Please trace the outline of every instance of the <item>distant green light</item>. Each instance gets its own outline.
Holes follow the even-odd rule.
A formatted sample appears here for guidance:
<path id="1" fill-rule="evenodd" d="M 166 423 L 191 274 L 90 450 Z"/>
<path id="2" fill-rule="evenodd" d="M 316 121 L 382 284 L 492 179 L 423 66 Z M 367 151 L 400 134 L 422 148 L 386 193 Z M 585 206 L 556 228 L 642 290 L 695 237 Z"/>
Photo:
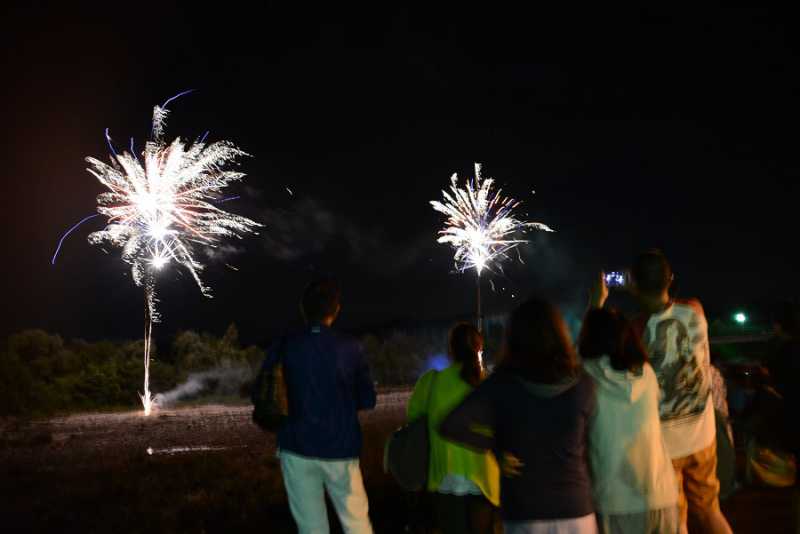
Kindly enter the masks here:
<path id="1" fill-rule="evenodd" d="M 747 321 L 747 317 L 744 313 L 740 312 L 735 314 L 734 319 L 737 323 L 742 324 L 746 323 Z"/>

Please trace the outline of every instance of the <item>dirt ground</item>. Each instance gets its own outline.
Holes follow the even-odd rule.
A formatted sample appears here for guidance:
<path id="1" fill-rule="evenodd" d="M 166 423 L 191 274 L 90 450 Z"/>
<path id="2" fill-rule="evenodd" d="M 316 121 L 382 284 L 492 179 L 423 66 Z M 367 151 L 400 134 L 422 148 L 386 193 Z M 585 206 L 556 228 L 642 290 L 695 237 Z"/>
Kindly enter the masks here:
<path id="1" fill-rule="evenodd" d="M 81 414 L 34 422 L 0 421 L 0 515 L 3 532 L 235 532 L 294 532 L 275 455 L 274 439 L 250 423 L 250 407 L 212 405 L 161 411 L 145 418 L 140 412 Z M 363 414 L 364 452 L 361 460 L 376 533 L 421 532 L 426 506 L 420 496 L 402 493 L 382 471 L 382 448 L 387 435 L 402 422 L 408 391 L 380 394 L 377 410 Z M 791 490 L 744 488 L 722 505 L 736 533 L 791 533 Z M 332 518 L 333 532 L 340 531 Z"/>

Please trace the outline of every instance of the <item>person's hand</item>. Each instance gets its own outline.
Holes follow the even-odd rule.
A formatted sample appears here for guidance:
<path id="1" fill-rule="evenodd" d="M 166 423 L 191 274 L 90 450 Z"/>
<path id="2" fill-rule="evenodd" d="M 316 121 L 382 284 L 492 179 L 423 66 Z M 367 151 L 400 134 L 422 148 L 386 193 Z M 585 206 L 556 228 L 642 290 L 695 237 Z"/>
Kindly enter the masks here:
<path id="1" fill-rule="evenodd" d="M 594 283 L 590 291 L 590 297 L 589 306 L 593 309 L 598 309 L 603 307 L 609 295 L 609 290 L 606 283 L 605 274 L 602 270 L 596 278 Z"/>
<path id="2" fill-rule="evenodd" d="M 500 466 L 503 476 L 510 478 L 520 476 L 525 464 L 512 454 L 508 452 L 503 452 L 501 459 Z"/>

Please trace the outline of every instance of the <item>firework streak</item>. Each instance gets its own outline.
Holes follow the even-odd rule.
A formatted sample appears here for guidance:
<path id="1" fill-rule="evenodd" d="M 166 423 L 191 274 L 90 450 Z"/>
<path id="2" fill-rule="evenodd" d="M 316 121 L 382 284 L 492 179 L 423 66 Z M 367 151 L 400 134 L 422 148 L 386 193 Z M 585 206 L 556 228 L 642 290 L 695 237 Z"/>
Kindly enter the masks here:
<path id="1" fill-rule="evenodd" d="M 446 216 L 445 227 L 439 231 L 438 243 L 449 244 L 455 249 L 454 260 L 456 269 L 463 272 L 474 267 L 477 274 L 477 326 L 480 331 L 482 327 L 480 280 L 483 270 L 491 270 L 494 264 L 502 271 L 501 262 L 509 257 L 509 252 L 527 241 L 514 236 L 532 230 L 554 231 L 543 223 L 522 221 L 516 217 L 514 211 L 521 203 L 509 197 L 503 197 L 501 188 L 495 191 L 492 187 L 494 182 L 491 178 L 485 180 L 481 175 L 481 164 L 475 163 L 475 179 L 466 181 L 464 188 L 459 187 L 457 174 L 453 174 L 449 191 L 443 189 L 444 202 L 430 201 L 433 208 Z"/>
<path id="2" fill-rule="evenodd" d="M 466 181 L 465 188 L 459 188 L 457 174 L 452 174 L 450 191 L 442 190 L 444 202 L 430 201 L 433 208 L 447 216 L 445 226 L 439 233 L 438 242 L 451 245 L 455 250 L 454 259 L 456 268 L 462 272 L 474 267 L 479 277 L 484 269 L 491 270 L 491 264 L 507 259 L 510 251 L 527 240 L 513 238 L 519 233 L 534 230 L 553 231 L 549 226 L 536 222 L 526 222 L 517 218 L 513 212 L 521 203 L 509 197 L 504 197 L 500 189 L 494 191 L 492 187 L 494 182 L 491 178 L 483 179 L 481 175 L 481 164 L 475 163 L 475 179 Z"/>
<path id="3" fill-rule="evenodd" d="M 215 247 L 223 238 L 240 238 L 260 225 L 250 219 L 229 213 L 215 206 L 223 201 L 222 191 L 231 183 L 243 179 L 244 173 L 224 169 L 226 165 L 247 154 L 228 141 L 205 144 L 205 137 L 193 143 L 185 143 L 179 137 L 168 144 L 162 140 L 167 112 L 166 106 L 173 98 L 154 108 L 151 140 L 147 142 L 140 160 L 133 151 L 118 154 L 106 132 L 111 152 L 110 165 L 90 157 L 88 170 L 110 191 L 98 195 L 98 214 L 108 217 L 105 229 L 89 234 L 88 241 L 94 245 L 109 244 L 122 249 L 122 259 L 130 265 L 134 282 L 144 288 L 145 306 L 144 392 L 141 396 L 145 414 L 149 414 L 153 406 L 153 399 L 149 387 L 149 367 L 153 323 L 158 322 L 156 287 L 156 273 L 172 263 L 182 266 L 189 271 L 204 296 L 211 297 L 210 289 L 201 281 L 202 266 L 195 258 L 197 247 Z"/>

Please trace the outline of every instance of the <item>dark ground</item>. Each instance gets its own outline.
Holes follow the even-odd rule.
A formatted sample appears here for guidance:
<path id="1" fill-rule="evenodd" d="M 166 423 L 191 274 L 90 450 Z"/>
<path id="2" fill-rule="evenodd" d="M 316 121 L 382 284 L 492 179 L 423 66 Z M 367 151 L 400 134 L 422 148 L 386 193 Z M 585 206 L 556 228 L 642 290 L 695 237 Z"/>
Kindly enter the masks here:
<path id="1" fill-rule="evenodd" d="M 164 411 L 145 419 L 139 412 L 108 414 L 85 414 L 28 423 L 5 421 L 0 428 L 0 503 L 3 532 L 236 532 L 294 532 L 274 451 L 274 440 L 251 424 L 249 406 L 204 406 Z M 381 394 L 377 410 L 362 417 L 365 444 L 362 464 L 376 533 L 404 532 L 424 514 L 424 506 L 415 495 L 403 494 L 382 471 L 382 448 L 387 435 L 402 422 L 408 392 Z M 736 533 L 791 533 L 791 491 L 746 487 L 722 505 Z"/>

